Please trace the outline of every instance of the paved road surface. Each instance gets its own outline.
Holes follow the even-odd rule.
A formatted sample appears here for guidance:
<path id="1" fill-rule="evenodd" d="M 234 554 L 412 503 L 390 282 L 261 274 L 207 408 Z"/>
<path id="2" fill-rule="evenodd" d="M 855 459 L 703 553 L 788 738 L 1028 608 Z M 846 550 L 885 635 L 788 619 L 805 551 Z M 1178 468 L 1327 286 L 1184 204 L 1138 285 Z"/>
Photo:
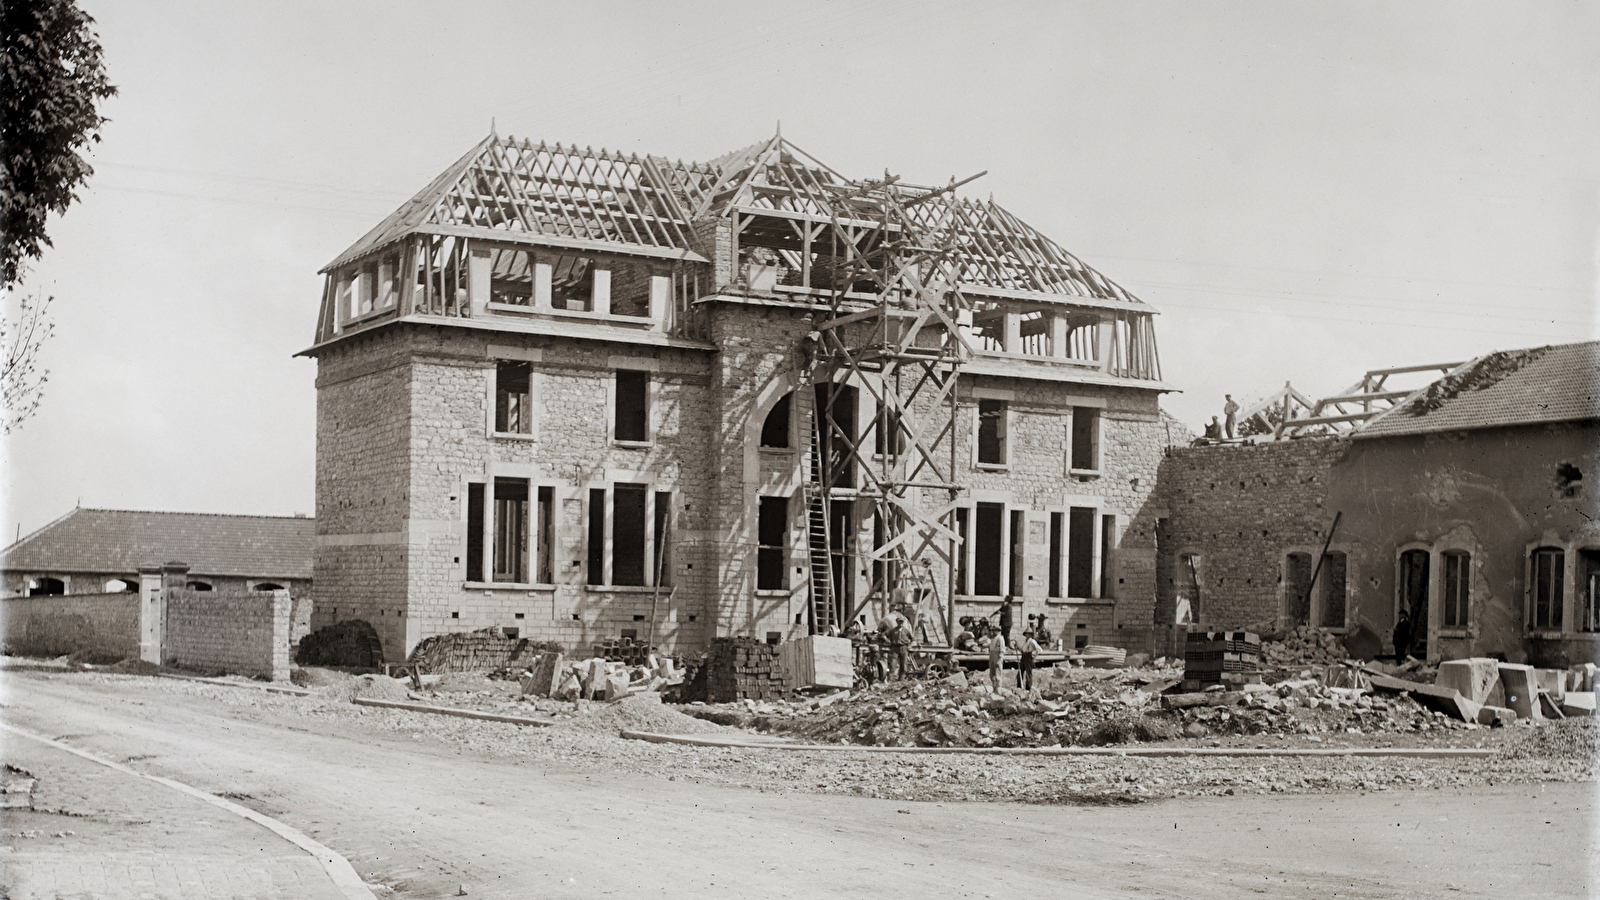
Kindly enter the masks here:
<path id="1" fill-rule="evenodd" d="M 157 691 L 148 680 L 131 679 L 89 689 L 72 677 L 8 671 L 0 676 L 6 721 L 242 802 L 300 829 L 349 858 L 361 876 L 410 898 L 451 896 L 462 886 L 475 898 L 682 897 L 980 897 L 1389 898 L 1404 897 L 1565 898 L 1590 896 L 1595 855 L 1593 786 L 1568 784 L 1411 793 L 1197 798 L 1114 808 L 922 803 L 800 794 L 783 795 L 665 781 L 645 775 L 595 776 L 452 751 L 429 742 L 312 718 L 249 720 L 218 701 Z"/>

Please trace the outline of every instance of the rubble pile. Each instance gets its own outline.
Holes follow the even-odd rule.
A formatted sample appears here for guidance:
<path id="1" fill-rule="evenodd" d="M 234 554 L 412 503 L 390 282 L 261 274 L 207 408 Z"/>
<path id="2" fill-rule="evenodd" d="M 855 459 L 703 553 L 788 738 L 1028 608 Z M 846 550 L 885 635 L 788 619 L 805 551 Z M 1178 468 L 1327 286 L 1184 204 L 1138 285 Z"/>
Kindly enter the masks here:
<path id="1" fill-rule="evenodd" d="M 1430 711 L 1407 694 L 1379 695 L 1358 687 L 1334 687 L 1314 678 L 1299 678 L 1272 685 L 1248 685 L 1244 691 L 1179 695 L 1163 698 L 1163 703 L 1181 722 L 1181 731 L 1185 737 L 1207 737 L 1214 734 L 1295 734 L 1310 735 L 1326 733 L 1362 734 L 1408 732 L 1477 727 L 1434 711 Z"/>
<path id="2" fill-rule="evenodd" d="M 1291 667 L 1313 665 L 1326 665 L 1340 662 L 1349 656 L 1342 639 L 1337 635 L 1308 626 L 1302 626 L 1287 633 L 1281 641 L 1268 641 L 1261 644 L 1261 661 L 1267 665 L 1277 667 Z"/>
<path id="3" fill-rule="evenodd" d="M 625 663 L 597 657 L 584 660 L 569 660 L 559 651 L 544 651 L 530 661 L 520 680 L 522 694 L 561 700 L 620 700 L 632 694 L 658 691 L 663 687 L 681 682 L 681 673 L 670 657 L 647 656 L 645 665 L 631 666 Z"/>

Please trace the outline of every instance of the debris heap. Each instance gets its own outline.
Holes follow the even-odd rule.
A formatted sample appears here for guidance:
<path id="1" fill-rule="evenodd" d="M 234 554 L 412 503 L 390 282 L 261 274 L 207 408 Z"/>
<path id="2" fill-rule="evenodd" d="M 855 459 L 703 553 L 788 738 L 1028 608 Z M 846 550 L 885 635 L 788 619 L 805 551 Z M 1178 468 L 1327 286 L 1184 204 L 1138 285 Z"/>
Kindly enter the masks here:
<path id="1" fill-rule="evenodd" d="M 1349 656 L 1342 639 L 1337 635 L 1308 626 L 1301 626 L 1286 634 L 1281 641 L 1269 641 L 1260 645 L 1261 659 L 1267 665 L 1277 667 L 1292 667 L 1336 664 Z"/>

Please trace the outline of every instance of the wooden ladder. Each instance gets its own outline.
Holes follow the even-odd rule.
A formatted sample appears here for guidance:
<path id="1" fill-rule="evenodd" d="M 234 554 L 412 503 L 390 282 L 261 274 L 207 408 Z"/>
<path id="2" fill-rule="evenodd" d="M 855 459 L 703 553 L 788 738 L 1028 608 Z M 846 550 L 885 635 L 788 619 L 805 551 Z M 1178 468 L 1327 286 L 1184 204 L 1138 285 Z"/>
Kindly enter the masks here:
<path id="1" fill-rule="evenodd" d="M 798 408 L 796 419 L 806 435 L 802 461 L 806 474 L 803 487 L 807 524 L 807 547 L 809 561 L 812 633 L 824 633 L 832 626 L 838 625 L 835 606 L 831 568 L 831 547 L 827 501 L 828 490 L 823 483 L 823 470 L 821 430 L 826 425 L 818 419 L 811 366 L 801 370 L 798 384 L 793 395 Z"/>

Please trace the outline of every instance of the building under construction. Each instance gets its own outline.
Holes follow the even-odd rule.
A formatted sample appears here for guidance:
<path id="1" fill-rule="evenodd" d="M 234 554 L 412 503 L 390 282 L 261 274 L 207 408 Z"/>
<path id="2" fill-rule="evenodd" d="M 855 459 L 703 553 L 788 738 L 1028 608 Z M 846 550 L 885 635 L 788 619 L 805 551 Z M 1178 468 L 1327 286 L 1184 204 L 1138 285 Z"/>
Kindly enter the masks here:
<path id="1" fill-rule="evenodd" d="M 689 652 L 727 634 L 783 640 L 906 609 L 931 643 L 943 643 L 959 615 L 992 616 L 1007 595 L 1066 642 L 1147 647 L 1154 625 L 1156 511 L 1148 506 L 1164 448 L 1190 436 L 1162 416 L 1153 309 L 997 204 L 962 195 L 963 182 L 932 186 L 844 176 L 779 137 L 701 164 L 489 136 L 329 265 L 311 356 L 318 361 L 316 625 L 361 618 L 375 626 L 392 660 L 429 635 L 495 626 L 580 648 L 627 637 Z"/>

